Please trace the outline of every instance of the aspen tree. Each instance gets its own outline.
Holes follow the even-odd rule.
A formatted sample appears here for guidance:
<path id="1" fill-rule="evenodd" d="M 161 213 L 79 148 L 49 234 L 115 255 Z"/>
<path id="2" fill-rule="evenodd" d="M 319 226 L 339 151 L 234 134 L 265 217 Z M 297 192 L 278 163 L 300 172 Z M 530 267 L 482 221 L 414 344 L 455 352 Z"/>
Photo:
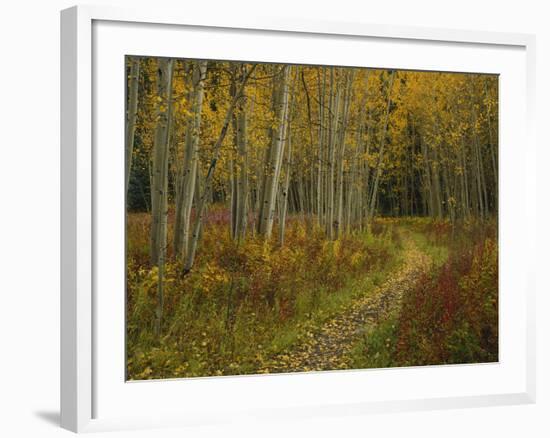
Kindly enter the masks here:
<path id="1" fill-rule="evenodd" d="M 317 164 L 317 214 L 318 224 L 320 227 L 323 223 L 324 214 L 323 209 L 323 203 L 324 199 L 322 187 L 323 157 L 325 136 L 324 138 L 325 129 L 324 125 L 325 121 L 325 103 L 326 81 L 326 69 L 322 67 L 318 69 L 317 76 L 319 99 L 319 110 L 318 108 L 319 118 L 318 145 Z M 323 79 L 321 85 L 320 72 L 321 69 L 323 73 Z"/>
<path id="2" fill-rule="evenodd" d="M 196 208 L 197 212 L 192 232 L 192 238 L 190 242 L 190 246 L 186 256 L 185 263 L 181 274 L 185 275 L 189 273 L 194 263 L 199 236 L 202 225 L 203 216 L 207 201 L 207 198 L 211 190 L 212 180 L 219 157 L 220 151 L 232 118 L 233 113 L 238 102 L 242 97 L 246 84 L 250 76 L 256 67 L 255 63 L 244 76 L 237 92 L 233 97 L 225 115 L 221 131 L 213 148 L 213 154 L 204 183 L 204 187 Z"/>
<path id="3" fill-rule="evenodd" d="M 395 74 L 395 70 L 392 70 L 390 74 L 388 87 L 387 88 L 387 101 L 381 137 L 380 138 L 379 154 L 374 181 L 367 220 L 373 217 L 378 189 L 379 181 L 382 169 L 382 160 L 383 158 L 386 140 L 386 135 L 389 121 L 389 117 L 391 102 L 391 96 Z"/>
<path id="4" fill-rule="evenodd" d="M 160 333 L 162 320 L 164 293 L 164 267 L 166 252 L 168 197 L 168 176 L 169 136 L 172 105 L 172 93 L 173 59 L 163 58 L 158 60 L 157 79 L 157 123 L 154 140 L 153 161 L 153 172 L 152 203 L 151 256 L 152 264 L 158 266 L 158 297 L 156 313 L 157 319 L 157 332 Z"/>
<path id="5" fill-rule="evenodd" d="M 270 152 L 268 153 L 267 168 L 264 177 L 262 203 L 260 206 L 260 214 L 258 218 L 258 232 L 263 235 L 266 240 L 270 238 L 272 231 L 277 190 L 278 183 L 281 167 L 282 155 L 284 151 L 284 145 L 287 123 L 287 115 L 289 99 L 289 79 L 291 71 L 291 66 L 284 66 L 280 74 L 280 83 L 276 94 L 280 95 L 277 100 L 276 110 L 277 122 L 277 128 L 274 132 L 274 136 L 271 142 Z"/>
<path id="6" fill-rule="evenodd" d="M 152 218 L 151 243 L 151 261 L 153 265 L 158 265 L 159 257 L 166 244 L 165 240 L 166 234 L 167 190 L 168 162 L 169 146 L 168 141 L 169 123 L 171 118 L 172 72 L 173 61 L 171 59 L 163 58 L 158 61 L 157 78 L 157 121 L 154 140 L 153 151 L 153 183 L 151 192 Z"/>
<path id="7" fill-rule="evenodd" d="M 336 138 L 338 130 L 338 126 L 340 110 L 340 90 L 335 82 L 334 73 L 334 67 L 332 67 L 330 76 L 329 131 L 328 157 L 327 194 L 327 218 L 326 222 L 327 228 L 327 236 L 331 241 L 334 237 L 334 218 L 335 208 L 334 178 L 336 163 L 335 164 L 336 154 Z"/>
<path id="8" fill-rule="evenodd" d="M 284 181 L 282 185 L 279 197 L 280 207 L 279 230 L 279 245 L 283 246 L 284 242 L 286 221 L 286 217 L 288 205 L 288 193 L 289 189 L 291 172 L 292 164 L 292 153 L 291 130 L 289 125 L 287 139 L 286 163 L 285 177 Z"/>
<path id="9" fill-rule="evenodd" d="M 192 82 L 193 90 L 191 95 L 192 99 L 192 104 L 191 109 L 186 126 L 186 136 L 183 167 L 182 166 L 183 173 L 180 178 L 180 185 L 179 189 L 180 193 L 179 204 L 176 208 L 176 221 L 174 233 L 174 247 L 176 252 L 180 257 L 184 258 L 188 250 L 190 227 L 191 211 L 194 199 L 199 161 L 199 150 L 200 136 L 201 116 L 204 94 L 204 82 L 206 78 L 207 68 L 207 61 L 196 61 L 193 63 Z"/>
<path id="10" fill-rule="evenodd" d="M 249 189 L 248 174 L 247 128 L 247 123 L 246 104 L 247 100 L 243 89 L 243 96 L 239 101 L 232 117 L 233 133 L 233 140 L 235 149 L 237 154 L 235 159 L 230 161 L 231 187 L 231 234 L 234 239 L 243 239 L 245 235 L 247 226 L 248 206 L 248 193 Z M 244 65 L 239 68 L 234 69 L 231 90 L 232 97 L 234 97 L 236 92 L 237 83 L 242 82 L 243 78 L 246 73 Z"/>
<path id="11" fill-rule="evenodd" d="M 490 152 L 493 175 L 494 195 L 495 212 L 498 210 L 498 171 L 497 156 L 498 146 L 494 143 L 496 143 L 495 139 L 498 139 L 498 136 L 493 134 L 493 122 L 492 111 L 494 104 L 489 88 L 489 83 L 490 81 L 487 77 L 484 83 L 484 93 L 486 113 L 487 123 L 488 140 Z"/>
<path id="12" fill-rule="evenodd" d="M 344 84 L 344 95 L 341 118 L 338 135 L 338 152 L 337 159 L 338 163 L 337 176 L 337 184 L 336 188 L 337 192 L 337 211 L 335 225 L 335 238 L 339 237 L 342 231 L 343 226 L 344 200 L 344 167 L 345 163 L 346 137 L 346 131 L 348 123 L 348 118 L 351 99 L 352 87 L 352 83 L 354 74 L 353 70 L 346 72 L 343 82 Z"/>
<path id="13" fill-rule="evenodd" d="M 136 57 L 129 57 L 130 69 L 130 74 L 128 80 L 128 97 L 126 121 L 126 138 L 125 157 L 126 161 L 125 188 L 125 193 L 127 193 L 130 179 L 135 134 L 137 113 L 138 109 L 138 93 L 140 69 L 140 58 Z"/>

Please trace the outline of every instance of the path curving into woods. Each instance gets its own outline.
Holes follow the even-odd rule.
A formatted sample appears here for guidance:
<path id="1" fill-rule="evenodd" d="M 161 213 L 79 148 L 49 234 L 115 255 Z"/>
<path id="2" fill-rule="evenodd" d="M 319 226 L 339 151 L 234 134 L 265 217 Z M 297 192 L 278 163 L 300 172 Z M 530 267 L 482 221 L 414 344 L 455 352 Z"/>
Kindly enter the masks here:
<path id="1" fill-rule="evenodd" d="M 364 337 L 368 332 L 385 319 L 401 305 L 401 298 L 406 291 L 414 286 L 420 275 L 430 268 L 431 261 L 430 257 L 418 249 L 413 240 L 404 235 L 404 261 L 400 268 L 381 285 L 353 302 L 340 313 L 327 321 L 318 329 L 306 332 L 302 341 L 289 352 L 275 356 L 265 368 L 265 373 L 316 371 L 346 369 L 352 368 L 351 357 L 351 351 L 358 341 Z"/>

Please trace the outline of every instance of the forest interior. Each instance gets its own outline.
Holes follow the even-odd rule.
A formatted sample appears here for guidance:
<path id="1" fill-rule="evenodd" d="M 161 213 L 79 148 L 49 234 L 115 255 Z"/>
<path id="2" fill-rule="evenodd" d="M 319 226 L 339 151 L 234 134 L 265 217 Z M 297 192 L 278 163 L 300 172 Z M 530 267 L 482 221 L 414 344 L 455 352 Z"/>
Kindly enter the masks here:
<path id="1" fill-rule="evenodd" d="M 297 65 L 126 56 L 126 332 L 127 378 L 131 380 L 489 362 L 498 360 L 498 75 L 344 67 Z"/>

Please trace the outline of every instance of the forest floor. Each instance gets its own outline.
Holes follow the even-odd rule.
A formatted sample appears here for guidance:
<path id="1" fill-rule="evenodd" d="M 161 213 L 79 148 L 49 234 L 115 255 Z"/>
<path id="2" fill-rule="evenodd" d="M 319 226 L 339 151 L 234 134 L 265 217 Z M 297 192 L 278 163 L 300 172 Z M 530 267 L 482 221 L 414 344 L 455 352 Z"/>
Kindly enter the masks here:
<path id="1" fill-rule="evenodd" d="M 365 291 L 364 295 L 352 302 L 339 313 L 324 323 L 321 327 L 308 329 L 304 332 L 300 339 L 291 350 L 273 357 L 261 371 L 267 373 L 314 371 L 345 369 L 353 368 L 353 360 L 352 351 L 359 341 L 369 336 L 369 332 L 385 320 L 400 307 L 403 294 L 408 290 L 414 287 L 420 275 L 429 270 L 433 259 L 426 253 L 420 249 L 416 242 L 409 233 L 403 233 L 403 263 L 385 282 L 373 290 Z"/>
<path id="2" fill-rule="evenodd" d="M 376 368 L 436 364 L 490 362 L 498 360 L 498 246 L 494 221 L 461 223 L 455 234 L 449 223 L 420 218 L 380 219 L 369 232 L 352 234 L 328 243 L 321 232 L 307 232 L 300 221 L 290 222 L 287 244 L 283 248 L 266 246 L 263 242 L 250 239 L 245 247 L 236 246 L 226 234 L 225 224 L 212 224 L 203 241 L 206 261 L 184 279 L 179 276 L 176 263 L 168 263 L 166 271 L 164 334 L 160 339 L 155 331 L 158 275 L 156 268 L 147 266 L 147 240 L 140 231 L 149 229 L 149 222 L 136 216 L 133 222 L 128 282 L 128 374 L 132 380 Z"/>

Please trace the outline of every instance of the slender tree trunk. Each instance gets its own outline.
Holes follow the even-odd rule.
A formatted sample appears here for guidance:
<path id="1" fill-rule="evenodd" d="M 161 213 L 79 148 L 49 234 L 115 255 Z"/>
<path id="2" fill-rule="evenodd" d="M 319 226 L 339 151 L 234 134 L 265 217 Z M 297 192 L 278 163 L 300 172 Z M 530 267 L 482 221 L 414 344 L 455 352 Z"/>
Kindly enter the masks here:
<path id="1" fill-rule="evenodd" d="M 220 134 L 213 148 L 213 156 L 211 160 L 207 175 L 204 181 L 204 188 L 196 208 L 196 216 L 189 248 L 183 268 L 182 272 L 183 276 L 189 273 L 194 263 L 199 236 L 202 224 L 203 216 L 207 201 L 208 195 L 211 189 L 212 180 L 219 157 L 221 147 L 226 135 L 236 106 L 243 95 L 247 81 L 256 67 L 255 63 L 246 74 L 237 92 L 233 98 L 227 110 Z"/>
<path id="2" fill-rule="evenodd" d="M 130 72 L 128 92 L 127 121 L 126 119 L 126 170 L 125 193 L 127 194 L 129 185 L 133 151 L 136 125 L 136 120 L 138 108 L 138 95 L 140 66 L 140 58 L 136 57 L 130 57 Z"/>
<path id="3" fill-rule="evenodd" d="M 249 190 L 248 171 L 247 123 L 246 102 L 246 95 L 238 103 L 238 110 L 236 118 L 237 136 L 238 167 L 239 172 L 238 177 L 238 193 L 239 199 L 237 215 L 238 221 L 236 229 L 237 238 L 242 239 L 245 237 L 248 219 L 248 194 Z M 246 72 L 243 72 L 242 81 Z"/>
<path id="4" fill-rule="evenodd" d="M 157 94 L 159 101 L 157 108 L 157 120 L 153 149 L 153 172 L 152 203 L 151 254 L 152 264 L 158 266 L 158 296 L 156 313 L 157 319 L 157 333 L 161 331 L 164 296 L 164 283 L 163 279 L 166 250 L 167 225 L 168 171 L 170 119 L 171 121 L 173 63 L 172 59 L 160 59 L 158 63 L 157 78 Z"/>
<path id="5" fill-rule="evenodd" d="M 498 146 L 495 145 L 493 132 L 491 112 L 490 108 L 488 103 L 486 105 L 488 130 L 489 146 L 491 157 L 492 168 L 493 172 L 494 190 L 494 208 L 495 212 L 498 212 L 498 171 L 497 154 Z M 485 82 L 485 97 L 488 102 L 489 97 L 489 92 L 487 82 Z"/>
<path id="6" fill-rule="evenodd" d="M 389 117 L 391 102 L 391 94 L 393 86 L 395 74 L 395 70 L 393 70 L 390 75 L 387 96 L 387 101 L 383 127 L 381 136 L 380 141 L 379 154 L 372 192 L 369 211 L 367 220 L 373 217 L 374 213 L 376 200 L 377 196 L 378 187 L 382 169 L 382 163 L 385 146 L 387 129 L 389 121 Z"/>
<path id="7" fill-rule="evenodd" d="M 485 168 L 483 160 L 483 156 L 481 150 L 481 148 L 478 135 L 476 138 L 479 170 L 481 179 L 481 185 L 483 197 L 483 204 L 484 206 L 483 217 L 488 217 L 489 213 L 489 205 L 487 191 L 487 187 L 485 177 Z"/>
<path id="8" fill-rule="evenodd" d="M 369 227 L 368 226 L 368 215 L 370 195 L 371 171 L 369 160 L 365 160 L 363 167 L 364 175 L 362 179 L 363 181 L 362 207 L 361 214 L 361 221 L 365 220 L 365 226 Z M 367 137 L 365 143 L 365 147 L 364 152 L 366 157 L 369 157 L 370 151 L 370 147 L 373 129 L 372 126 L 372 111 L 369 106 L 367 113 Z"/>
<path id="9" fill-rule="evenodd" d="M 363 149 L 363 137 L 365 126 L 366 109 L 368 96 L 368 86 L 369 70 L 366 69 L 364 81 L 364 93 L 360 103 L 357 134 L 355 143 L 356 143 L 355 153 L 353 159 L 351 172 L 349 180 L 349 185 L 347 201 L 347 211 L 346 232 L 350 233 L 352 222 L 358 222 L 361 229 L 362 192 L 363 186 L 360 172 L 362 167 L 360 157 L 360 153 Z M 356 211 L 359 213 L 352 214 L 352 203 L 355 198 Z"/>
<path id="10" fill-rule="evenodd" d="M 280 94 L 277 104 L 276 112 L 278 126 L 271 144 L 270 152 L 268 158 L 266 173 L 264 177 L 263 192 L 263 199 L 258 220 L 258 231 L 267 240 L 271 237 L 275 208 L 277 189 L 281 167 L 282 156 L 284 151 L 284 147 L 286 131 L 286 126 L 289 98 L 289 78 L 292 67 L 285 65 L 282 70 L 280 82 L 276 94 Z"/>
<path id="11" fill-rule="evenodd" d="M 431 161 L 432 166 L 431 171 L 433 182 L 433 190 L 435 194 L 435 203 L 437 214 L 438 219 L 442 219 L 443 214 L 442 209 L 442 203 L 441 188 L 440 179 L 439 162 L 437 150 L 437 144 L 433 150 L 433 157 Z"/>
<path id="12" fill-rule="evenodd" d="M 338 238 L 342 232 L 343 225 L 344 189 L 344 176 L 345 148 L 346 146 L 345 141 L 348 117 L 349 109 L 350 106 L 353 76 L 354 71 L 346 72 L 345 79 L 344 99 L 341 118 L 341 122 L 338 133 L 338 151 L 337 188 L 337 211 L 335 229 L 335 237 Z"/>
<path id="13" fill-rule="evenodd" d="M 317 211 L 318 225 L 321 226 L 323 222 L 323 202 L 322 179 L 323 160 L 324 124 L 325 115 L 324 113 L 326 85 L 326 69 L 322 67 L 323 75 L 322 86 L 318 69 L 319 106 L 319 131 L 318 135 L 319 139 L 317 166 Z"/>
<path id="14" fill-rule="evenodd" d="M 237 167 L 234 159 L 230 159 L 228 163 L 229 165 L 230 207 L 230 234 L 232 239 L 235 240 L 237 237 L 237 221 L 238 223 L 237 215 L 239 199 L 238 199 L 237 176 Z"/>
<path id="15" fill-rule="evenodd" d="M 327 222 L 327 235 L 330 240 L 334 239 L 335 205 L 335 201 L 334 178 L 336 166 L 336 138 L 337 138 L 340 109 L 340 91 L 335 83 L 334 74 L 334 67 L 332 67 L 330 77 L 330 89 L 331 103 L 329 106 L 330 125 L 328 152 L 329 153 L 328 162 L 329 171 L 328 178 Z"/>
<path id="16" fill-rule="evenodd" d="M 284 245 L 285 230 L 286 224 L 286 218 L 288 203 L 288 192 L 289 188 L 292 164 L 292 153 L 291 132 L 290 125 L 288 131 L 287 143 L 287 147 L 285 179 L 282 185 L 281 193 L 279 198 L 280 202 L 279 232 L 279 245 L 282 246 Z"/>
<path id="17" fill-rule="evenodd" d="M 231 234 L 233 239 L 241 240 L 245 236 L 247 224 L 248 200 L 248 170 L 247 137 L 246 100 L 244 93 L 233 114 L 233 120 L 234 146 L 236 153 L 236 159 L 230 160 L 231 192 Z M 237 84 L 242 82 L 245 72 L 242 64 L 239 72 L 239 67 L 235 67 L 233 76 L 234 77 L 231 89 L 231 95 L 234 96 L 236 92 Z"/>
<path id="18" fill-rule="evenodd" d="M 183 171 L 183 175 L 179 178 L 181 186 L 179 187 L 180 197 L 180 205 L 176 207 L 176 217 L 174 233 L 174 248 L 177 255 L 183 259 L 188 251 L 191 216 L 192 207 L 194 199 L 198 168 L 199 166 L 199 150 L 200 132 L 202 108 L 204 97 L 204 80 L 206 79 L 207 65 L 207 61 L 198 61 L 193 63 L 193 87 L 191 112 L 187 121 L 186 144 L 184 155 Z"/>
<path id="19" fill-rule="evenodd" d="M 155 131 L 153 150 L 153 172 L 151 196 L 152 214 L 151 245 L 151 263 L 157 266 L 161 250 L 165 245 L 164 237 L 166 233 L 164 226 L 166 212 L 167 198 L 167 186 L 168 164 L 169 147 L 168 142 L 169 122 L 171 118 L 172 69 L 173 61 L 168 59 L 161 59 L 159 62 L 157 76 L 157 95 L 159 98 L 159 102 L 157 106 L 157 123 Z"/>
<path id="20" fill-rule="evenodd" d="M 462 163 L 461 165 L 463 173 L 463 177 L 464 203 L 464 217 L 469 219 L 470 215 L 470 196 L 469 189 L 470 185 L 468 179 L 468 170 L 466 161 L 465 156 L 465 145 L 464 136 L 461 136 L 461 157 Z"/>
<path id="21" fill-rule="evenodd" d="M 471 141 L 474 155 L 473 160 L 474 172 L 478 198 L 477 197 L 478 209 L 478 215 L 483 218 L 485 209 L 484 205 L 484 201 L 481 177 L 481 168 L 480 163 L 479 148 L 478 143 L 477 134 L 475 130 L 476 121 L 476 117 L 473 99 L 473 85 L 472 85 L 471 108 Z"/>
<path id="22" fill-rule="evenodd" d="M 194 99 L 193 74 L 193 61 L 181 61 L 183 66 L 183 70 L 186 93 L 186 100 L 190 106 L 189 111 L 189 115 L 184 119 L 185 123 L 185 127 L 183 149 L 180 154 L 175 157 L 177 172 L 175 183 L 176 194 L 175 199 L 175 213 L 174 236 L 174 248 L 176 256 L 180 256 L 181 248 L 183 212 L 182 214 L 183 204 L 184 180 L 186 172 L 190 171 L 189 156 L 192 129 L 190 127 L 191 112 Z"/>

